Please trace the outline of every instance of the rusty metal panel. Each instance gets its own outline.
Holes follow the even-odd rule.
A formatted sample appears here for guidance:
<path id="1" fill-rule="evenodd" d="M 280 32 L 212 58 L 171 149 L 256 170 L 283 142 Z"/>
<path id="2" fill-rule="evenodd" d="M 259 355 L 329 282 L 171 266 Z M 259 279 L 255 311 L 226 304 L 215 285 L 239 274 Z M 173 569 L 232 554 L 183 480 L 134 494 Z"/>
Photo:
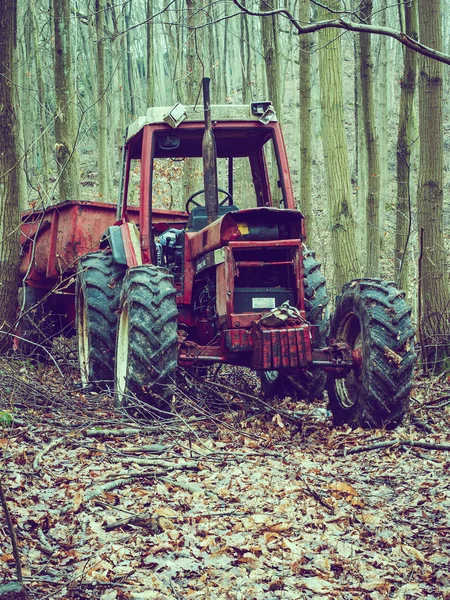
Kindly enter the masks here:
<path id="1" fill-rule="evenodd" d="M 252 367 L 255 369 L 272 370 L 285 369 L 296 369 L 306 367 L 311 359 L 311 342 L 309 332 L 309 326 L 305 325 L 295 328 L 266 329 L 254 324 L 252 331 L 253 341 L 253 354 Z"/>

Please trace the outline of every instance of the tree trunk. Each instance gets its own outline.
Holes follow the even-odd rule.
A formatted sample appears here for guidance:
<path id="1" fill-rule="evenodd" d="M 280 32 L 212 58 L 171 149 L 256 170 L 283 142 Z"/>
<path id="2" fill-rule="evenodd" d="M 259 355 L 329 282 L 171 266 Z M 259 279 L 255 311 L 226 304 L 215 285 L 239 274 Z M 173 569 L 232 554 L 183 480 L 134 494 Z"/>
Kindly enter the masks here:
<path id="1" fill-rule="evenodd" d="M 419 292 L 421 336 L 423 355 L 422 357 L 428 369 L 439 371 L 446 367 L 443 361 L 450 355 L 450 297 L 448 283 L 448 265 L 446 258 L 443 231 L 443 126 L 442 107 L 443 101 L 442 64 L 420 55 L 419 101 L 420 167 L 417 199 L 419 240 L 421 257 L 419 267 Z M 438 50 L 442 48 L 441 15 L 440 0 L 419 0 L 418 7 L 420 42 Z"/>
<path id="2" fill-rule="evenodd" d="M 279 121 L 282 122 L 282 81 L 280 63 L 280 49 L 279 34 L 277 26 L 277 20 L 275 16 L 261 17 L 262 41 L 266 71 L 266 76 L 268 92 L 268 99 L 271 100 L 276 112 Z M 265 12 L 277 8 L 277 2 L 269 2 L 265 0 L 260 0 L 260 11 Z"/>
<path id="3" fill-rule="evenodd" d="M 78 154 L 75 146 L 77 134 L 76 105 L 74 82 L 72 74 L 70 20 L 70 0 L 53 0 L 55 49 L 55 66 L 54 70 L 55 80 L 56 109 L 55 126 L 55 145 L 59 176 L 59 190 L 60 202 L 69 199 L 75 199 L 79 197 L 79 173 Z"/>
<path id="4" fill-rule="evenodd" d="M 411 209 L 411 182 L 410 178 L 411 164 L 411 150 L 412 138 L 411 134 L 414 106 L 417 54 L 408 48 L 404 48 L 404 60 L 403 73 L 400 84 L 401 88 L 397 145 L 397 200 L 394 257 L 394 267 L 395 279 L 402 290 L 409 291 L 408 245 L 410 241 L 412 208 Z M 417 2 L 404 4 L 405 33 L 413 39 L 417 39 Z M 403 6 L 403 1 L 399 0 L 399 6 Z"/>
<path id="5" fill-rule="evenodd" d="M 360 68 L 362 100 L 362 107 L 365 138 L 367 153 L 368 181 L 368 189 L 366 205 L 367 235 L 367 245 L 366 276 L 371 277 L 379 277 L 379 258 L 380 254 L 379 239 L 380 234 L 379 221 L 380 188 L 379 165 L 379 157 L 378 142 L 376 134 L 373 83 L 373 68 L 371 46 L 371 34 L 360 33 Z M 365 23 L 371 23 L 372 5 L 372 0 L 362 0 L 360 14 Z"/>
<path id="6" fill-rule="evenodd" d="M 347 148 L 344 129 L 341 46 L 340 39 L 331 28 L 321 30 L 319 34 L 319 64 L 321 99 L 322 133 L 327 188 L 329 225 L 331 230 L 331 240 L 334 269 L 334 289 L 339 290 L 346 281 L 360 276 L 360 268 L 356 246 L 356 236 Z M 327 19 L 331 15 L 325 9 L 319 9 L 320 19 Z"/>
<path id="7" fill-rule="evenodd" d="M 146 88 L 147 92 L 147 106 L 150 107 L 155 105 L 155 75 L 154 32 L 154 26 L 152 18 L 154 11 L 154 4 L 153 0 L 147 0 L 146 11 L 147 9 L 147 67 L 146 71 L 147 79 L 147 84 Z"/>
<path id="8" fill-rule="evenodd" d="M 99 192 L 99 198 L 103 200 L 109 200 L 108 175 L 108 134 L 107 111 L 107 105 L 105 81 L 105 50 L 104 46 L 105 28 L 105 15 L 106 5 L 105 0 L 95 0 L 96 34 L 97 60 L 98 103 L 99 108 L 98 135 L 98 170 Z"/>
<path id="9" fill-rule="evenodd" d="M 13 323 L 16 316 L 17 292 L 19 281 L 18 267 L 20 260 L 19 229 L 20 218 L 19 205 L 18 160 L 15 135 L 17 125 L 14 107 L 14 85 L 13 81 L 14 65 L 14 56 L 16 48 L 17 16 L 16 0 L 4 0 L 0 18 L 0 107 L 0 138 L 2 142 L 0 148 L 0 299 L 0 329 L 6 332 Z M 11 346 L 11 338 L 0 334 L 0 352 Z"/>
<path id="10" fill-rule="evenodd" d="M 38 97 L 39 115 L 39 132 L 42 137 L 40 141 L 41 155 L 42 186 L 44 190 L 45 199 L 49 193 L 49 159 L 50 155 L 47 126 L 46 102 L 46 98 L 43 74 L 41 58 L 41 53 L 35 50 L 34 54 Z M 38 35 L 39 27 L 37 16 L 35 0 L 29 0 L 29 4 L 32 18 L 33 43 L 35 49 L 39 47 L 39 39 Z"/>
<path id="11" fill-rule="evenodd" d="M 382 255 L 385 244 L 385 233 L 386 201 L 389 196 L 388 163 L 388 96 L 388 83 L 390 79 L 390 72 L 388 69 L 388 61 L 387 50 L 388 38 L 385 36 L 378 36 L 378 53 L 376 86 L 378 111 L 377 118 L 377 127 L 379 142 L 379 170 L 380 208 L 379 212 L 380 232 L 380 252 Z M 379 0 L 377 8 L 378 9 L 379 25 L 383 27 L 387 27 L 387 0 Z"/>
<path id="12" fill-rule="evenodd" d="M 300 36 L 299 55 L 299 88 L 300 110 L 300 209 L 304 214 L 306 221 L 307 235 L 309 240 L 314 240 L 314 224 L 311 200 L 312 150 L 311 123 L 311 56 L 313 41 L 311 34 L 304 34 Z M 300 0 L 299 11 L 299 21 L 302 23 L 308 23 L 310 19 L 310 4 L 309 0 Z"/>

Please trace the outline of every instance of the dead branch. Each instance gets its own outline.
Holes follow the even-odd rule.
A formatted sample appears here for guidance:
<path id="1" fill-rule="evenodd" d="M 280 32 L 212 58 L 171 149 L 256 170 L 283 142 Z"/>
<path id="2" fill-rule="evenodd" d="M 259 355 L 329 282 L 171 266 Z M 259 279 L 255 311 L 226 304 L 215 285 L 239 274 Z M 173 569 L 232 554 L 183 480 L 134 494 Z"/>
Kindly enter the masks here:
<path id="1" fill-rule="evenodd" d="M 17 580 L 21 585 L 23 582 L 23 577 L 20 558 L 14 526 L 11 517 L 5 495 L 4 494 L 2 483 L 2 479 L 0 477 L 0 502 L 2 506 L 4 513 L 12 548 L 12 550 L 15 562 L 16 574 Z"/>
<path id="2" fill-rule="evenodd" d="M 316 500 L 323 506 L 332 514 L 336 513 L 335 512 L 334 507 L 327 501 L 315 490 L 305 483 L 305 489 L 306 493 Z"/>
<path id="3" fill-rule="evenodd" d="M 356 454 L 368 451 L 375 450 L 397 446 L 403 446 L 416 447 L 429 450 L 433 450 L 450 451 L 450 444 L 440 444 L 420 441 L 395 439 L 394 440 L 361 446 L 349 449 L 340 450 L 336 452 L 336 456 L 344 456 L 352 454 Z"/>
<path id="4" fill-rule="evenodd" d="M 198 467 L 198 463 L 193 461 L 188 461 L 180 462 L 176 463 L 162 459 L 151 459 L 139 458 L 127 457 L 115 456 L 110 458 L 111 462 L 118 463 L 130 463 L 139 465 L 148 466 L 162 467 L 168 470 L 172 470 L 188 468 L 187 469 Z"/>
<path id="5" fill-rule="evenodd" d="M 182 482 L 163 476 L 159 476 L 158 479 L 169 485 L 183 489 L 193 494 L 196 493 L 202 493 L 206 495 L 211 497 L 213 496 L 217 496 L 217 494 L 213 492 L 204 489 L 200 486 L 196 484 L 192 483 Z"/>
<path id="6" fill-rule="evenodd" d="M 64 438 L 56 438 L 46 445 L 42 450 L 37 453 L 33 462 L 33 470 L 37 473 L 40 469 L 40 462 L 45 455 L 51 450 L 59 445 L 64 442 Z"/>
<path id="7" fill-rule="evenodd" d="M 159 518 L 153 514 L 148 514 L 144 513 L 139 515 L 135 514 L 115 522 L 106 524 L 104 528 L 107 532 L 117 528 L 128 525 L 137 525 L 149 529 L 152 533 L 157 534 L 162 532 L 163 530 L 159 522 Z"/>
<path id="8" fill-rule="evenodd" d="M 125 437 L 129 435 L 136 435 L 142 433 L 142 429 L 132 428 L 125 428 L 121 429 L 109 429 L 111 430 L 103 429 L 89 429 L 85 430 L 84 435 L 88 437 Z"/>
<path id="9" fill-rule="evenodd" d="M 43 553 L 49 556 L 51 556 L 55 553 L 56 549 L 52 546 L 51 545 L 47 539 L 41 528 L 37 528 L 37 535 L 39 540 L 38 547 Z"/>

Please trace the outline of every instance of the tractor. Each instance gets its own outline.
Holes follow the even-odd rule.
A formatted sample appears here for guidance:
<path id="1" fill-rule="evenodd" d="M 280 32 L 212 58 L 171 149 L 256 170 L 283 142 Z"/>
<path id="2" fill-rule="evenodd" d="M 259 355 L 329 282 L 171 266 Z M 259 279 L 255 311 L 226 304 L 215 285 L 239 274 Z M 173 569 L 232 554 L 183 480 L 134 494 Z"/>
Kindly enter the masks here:
<path id="1" fill-rule="evenodd" d="M 60 223 L 67 211 L 73 211 L 69 231 L 48 221 L 46 243 L 39 245 L 41 235 L 34 212 L 24 215 L 25 247 L 22 271 L 26 275 L 24 308 L 46 293 L 47 310 L 60 309 L 69 324 L 76 320 L 81 377 L 84 384 L 102 385 L 113 382 L 116 404 L 125 408 L 133 397 L 162 415 L 170 411 L 171 389 L 177 365 L 201 367 L 218 363 L 252 368 L 260 375 L 262 392 L 267 398 L 294 390 L 310 401 L 322 396 L 325 387 L 335 425 L 391 428 L 400 424 L 408 407 L 415 359 L 409 306 L 395 284 L 377 279 L 358 279 L 344 285 L 330 320 L 326 283 L 314 254 L 306 246 L 305 218 L 296 207 L 282 132 L 271 102 L 255 102 L 248 106 L 231 105 L 211 106 L 208 79 L 203 80 L 204 108 L 177 104 L 171 108 L 153 107 L 128 127 L 123 147 L 120 192 L 114 219 L 110 209 L 95 203 L 71 203 L 57 211 Z M 48 293 L 63 274 L 69 277 L 62 311 L 61 294 Z M 179 202 L 184 190 L 190 189 L 182 205 L 173 210 L 170 205 L 175 190 Z M 193 190 L 199 171 L 203 176 L 201 187 Z M 39 255 L 43 257 L 40 270 L 37 264 Z M 175 178 L 182 167 L 183 176 Z"/>

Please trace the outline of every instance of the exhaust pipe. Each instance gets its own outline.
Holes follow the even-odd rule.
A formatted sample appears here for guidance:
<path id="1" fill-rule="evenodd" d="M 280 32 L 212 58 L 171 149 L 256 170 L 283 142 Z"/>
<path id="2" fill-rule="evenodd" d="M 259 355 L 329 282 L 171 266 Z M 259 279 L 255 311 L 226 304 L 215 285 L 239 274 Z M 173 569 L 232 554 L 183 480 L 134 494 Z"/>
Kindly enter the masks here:
<path id="1" fill-rule="evenodd" d="M 202 144 L 202 151 L 204 178 L 204 188 L 207 223 L 209 224 L 216 220 L 218 216 L 218 189 L 217 166 L 217 158 L 215 137 L 212 127 L 210 100 L 210 78 L 203 78 L 204 119 L 205 125 L 205 129 Z"/>

